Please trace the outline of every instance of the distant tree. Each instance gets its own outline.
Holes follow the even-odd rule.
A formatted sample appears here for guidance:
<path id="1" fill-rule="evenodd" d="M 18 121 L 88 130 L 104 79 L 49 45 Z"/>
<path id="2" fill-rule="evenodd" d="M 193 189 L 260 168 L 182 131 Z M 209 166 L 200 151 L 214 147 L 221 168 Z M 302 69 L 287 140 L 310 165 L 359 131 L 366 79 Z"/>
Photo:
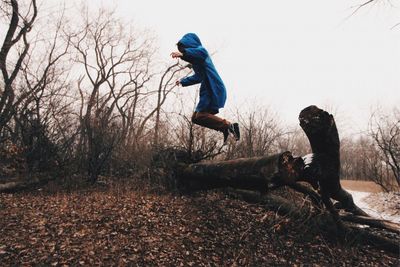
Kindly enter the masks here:
<path id="1" fill-rule="evenodd" d="M 86 15 L 79 30 L 71 39 L 72 46 L 76 49 L 77 53 L 76 61 L 78 68 L 83 70 L 84 74 L 78 79 L 78 87 L 81 100 L 80 112 L 81 128 L 81 138 L 78 145 L 84 156 L 91 182 L 95 182 L 104 165 L 110 158 L 115 147 L 123 140 L 127 145 L 129 139 L 138 134 L 144 126 L 135 124 L 135 118 L 139 118 L 138 111 L 140 102 L 143 97 L 152 94 L 144 90 L 146 85 L 153 75 L 150 71 L 150 64 L 153 52 L 150 38 L 136 34 L 129 29 L 121 20 L 117 19 L 113 13 L 100 9 L 97 15 L 93 17 Z"/>
<path id="2" fill-rule="evenodd" d="M 68 79 L 69 70 L 67 67 L 69 51 L 69 44 L 68 37 L 64 33 L 63 26 L 65 22 L 62 11 L 58 18 L 52 18 L 52 22 L 46 21 L 46 28 L 43 32 L 37 31 L 37 35 L 32 40 L 32 45 L 21 67 L 20 76 L 15 87 L 30 93 L 20 103 L 18 107 L 15 111 L 13 123 L 14 128 L 13 135 L 17 135 L 12 139 L 17 139 L 26 151 L 27 161 L 30 167 L 30 171 L 48 169 L 53 165 L 49 163 L 58 161 L 58 168 L 62 164 L 58 156 L 57 150 L 64 151 L 66 144 L 71 142 L 71 136 L 70 131 L 72 130 L 70 117 L 72 101 L 69 93 L 70 89 L 70 83 Z"/>
<path id="3" fill-rule="evenodd" d="M 0 15 L 1 19 L 8 21 L 8 27 L 0 29 L 5 31 L 5 37 L 0 50 L 0 69 L 2 76 L 2 81 L 0 89 L 0 134 L 2 134 L 4 128 L 11 119 L 22 102 L 27 98 L 31 96 L 34 91 L 29 88 L 21 92 L 16 91 L 15 82 L 19 73 L 22 68 L 23 63 L 30 49 L 30 44 L 28 40 L 28 34 L 31 30 L 36 19 L 38 12 L 36 0 L 32 0 L 21 8 L 20 3 L 22 1 L 13 0 L 2 1 L 0 11 Z"/>
<path id="4" fill-rule="evenodd" d="M 278 146 L 280 151 L 290 151 L 295 155 L 305 155 L 312 152 L 311 151 L 309 141 L 303 131 L 299 130 L 296 126 L 296 129 L 291 129 L 291 128 L 284 130 L 284 134 L 278 138 Z"/>
<path id="5" fill-rule="evenodd" d="M 370 135 L 373 139 L 377 147 L 382 158 L 382 163 L 390 170 L 396 181 L 400 187 L 400 111 L 398 108 L 394 108 L 393 112 L 390 114 L 385 114 L 381 112 L 375 112 L 372 116 L 370 122 Z"/>

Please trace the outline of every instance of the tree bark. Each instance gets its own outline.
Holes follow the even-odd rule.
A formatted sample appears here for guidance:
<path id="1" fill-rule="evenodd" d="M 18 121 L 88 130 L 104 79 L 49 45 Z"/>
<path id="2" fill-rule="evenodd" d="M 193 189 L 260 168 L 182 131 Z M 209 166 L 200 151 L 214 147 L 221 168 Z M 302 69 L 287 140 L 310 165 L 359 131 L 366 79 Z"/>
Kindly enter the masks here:
<path id="1" fill-rule="evenodd" d="M 304 166 L 302 158 L 294 158 L 290 152 L 285 152 L 270 156 L 247 158 L 242 158 L 233 160 L 214 162 L 210 161 L 191 164 L 182 167 L 178 174 L 178 178 L 182 183 L 196 181 L 198 187 L 202 185 L 208 188 L 225 187 L 229 187 L 252 190 L 258 191 L 263 193 L 267 192 L 268 187 L 280 184 L 289 184 L 294 183 L 302 172 Z M 193 183 L 190 185 L 193 187 Z"/>
<path id="2" fill-rule="evenodd" d="M 7 124 L 11 119 L 17 109 L 17 105 L 30 95 L 31 92 L 18 96 L 16 102 L 16 93 L 13 84 L 21 68 L 23 62 L 29 50 L 30 46 L 27 40 L 27 35 L 36 19 L 38 13 L 36 0 L 31 0 L 32 10 L 33 12 L 24 17 L 20 14 L 18 1 L 12 0 L 10 2 L 12 16 L 11 16 L 6 35 L 0 49 L 0 70 L 3 76 L 4 88 L 2 93 L 0 96 L 0 132 L 5 128 Z M 13 47 L 20 45 L 22 51 L 18 54 L 15 65 L 9 63 L 7 59 Z M 23 24 L 20 23 L 20 18 L 23 18 Z"/>
<path id="3" fill-rule="evenodd" d="M 340 142 L 337 129 L 333 115 L 315 106 L 309 106 L 301 111 L 299 117 L 300 125 L 309 139 L 313 154 L 305 160 L 305 166 L 303 175 L 300 179 L 308 182 L 316 189 L 320 189 L 322 200 L 326 206 L 330 211 L 335 212 L 330 198 L 337 200 L 340 204 L 336 206 L 351 212 L 357 215 L 368 216 L 365 212 L 355 205 L 351 194 L 342 188 L 340 182 Z"/>

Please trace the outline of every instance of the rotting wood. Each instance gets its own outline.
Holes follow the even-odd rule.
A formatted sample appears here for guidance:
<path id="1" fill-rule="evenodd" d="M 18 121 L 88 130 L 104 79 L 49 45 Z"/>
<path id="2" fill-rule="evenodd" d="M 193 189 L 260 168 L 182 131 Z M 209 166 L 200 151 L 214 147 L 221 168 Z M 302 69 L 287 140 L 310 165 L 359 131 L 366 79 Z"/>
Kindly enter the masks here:
<path id="1" fill-rule="evenodd" d="M 304 131 L 309 140 L 313 153 L 312 158 L 309 163 L 307 162 L 301 179 L 310 183 L 314 188 L 320 190 L 320 194 L 324 203 L 329 210 L 334 213 L 334 208 L 330 198 L 337 200 L 341 204 L 336 206 L 351 212 L 356 215 L 369 216 L 357 206 L 356 206 L 350 193 L 343 189 L 340 183 L 340 144 L 339 135 L 333 115 L 315 106 L 309 106 L 301 111 L 299 115 L 300 126 Z"/>
<path id="2" fill-rule="evenodd" d="M 267 191 L 268 187 L 277 184 L 288 184 L 295 183 L 302 171 L 304 166 L 302 158 L 294 158 L 290 152 L 284 152 L 270 156 L 247 158 L 243 158 L 231 160 L 214 162 L 202 162 L 187 165 L 183 167 L 178 175 L 181 181 L 186 182 L 195 181 L 210 188 L 225 187 L 229 187 L 254 190 L 264 193 Z"/>

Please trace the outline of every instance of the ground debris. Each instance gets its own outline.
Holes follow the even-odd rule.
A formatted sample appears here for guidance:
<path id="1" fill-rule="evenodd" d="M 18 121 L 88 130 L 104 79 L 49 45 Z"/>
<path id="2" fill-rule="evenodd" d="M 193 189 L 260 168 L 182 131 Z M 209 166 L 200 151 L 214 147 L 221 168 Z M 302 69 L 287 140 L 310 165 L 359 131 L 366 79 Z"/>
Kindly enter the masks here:
<path id="1" fill-rule="evenodd" d="M 91 187 L 76 191 L 46 190 L 13 194 L 0 194 L 0 266 L 19 265 L 74 266 L 114 265 L 123 266 L 135 264 L 141 266 L 221 266 L 300 266 L 304 264 L 326 266 L 352 265 L 357 266 L 395 266 L 398 256 L 375 250 L 367 246 L 346 246 L 327 239 L 323 234 L 308 229 L 297 221 L 276 214 L 260 205 L 247 203 L 238 199 L 233 199 L 220 191 L 199 192 L 189 196 L 183 196 L 168 194 L 157 194 L 143 187 L 117 183 L 107 187 Z"/>

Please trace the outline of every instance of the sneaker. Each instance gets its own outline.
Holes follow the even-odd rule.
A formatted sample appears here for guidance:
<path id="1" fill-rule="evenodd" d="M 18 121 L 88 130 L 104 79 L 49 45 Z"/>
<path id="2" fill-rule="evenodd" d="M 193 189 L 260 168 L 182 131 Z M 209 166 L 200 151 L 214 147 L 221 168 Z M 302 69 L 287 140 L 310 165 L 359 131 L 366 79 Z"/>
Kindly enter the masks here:
<path id="1" fill-rule="evenodd" d="M 240 138 L 240 132 L 238 123 L 233 123 L 232 125 L 231 123 L 228 129 L 228 132 L 232 134 L 235 138 L 237 142 Z"/>
<path id="2" fill-rule="evenodd" d="M 223 135 L 223 139 L 224 137 L 223 142 L 225 145 L 227 142 L 227 141 L 229 134 L 229 130 L 228 129 L 225 129 L 222 131 Z"/>

